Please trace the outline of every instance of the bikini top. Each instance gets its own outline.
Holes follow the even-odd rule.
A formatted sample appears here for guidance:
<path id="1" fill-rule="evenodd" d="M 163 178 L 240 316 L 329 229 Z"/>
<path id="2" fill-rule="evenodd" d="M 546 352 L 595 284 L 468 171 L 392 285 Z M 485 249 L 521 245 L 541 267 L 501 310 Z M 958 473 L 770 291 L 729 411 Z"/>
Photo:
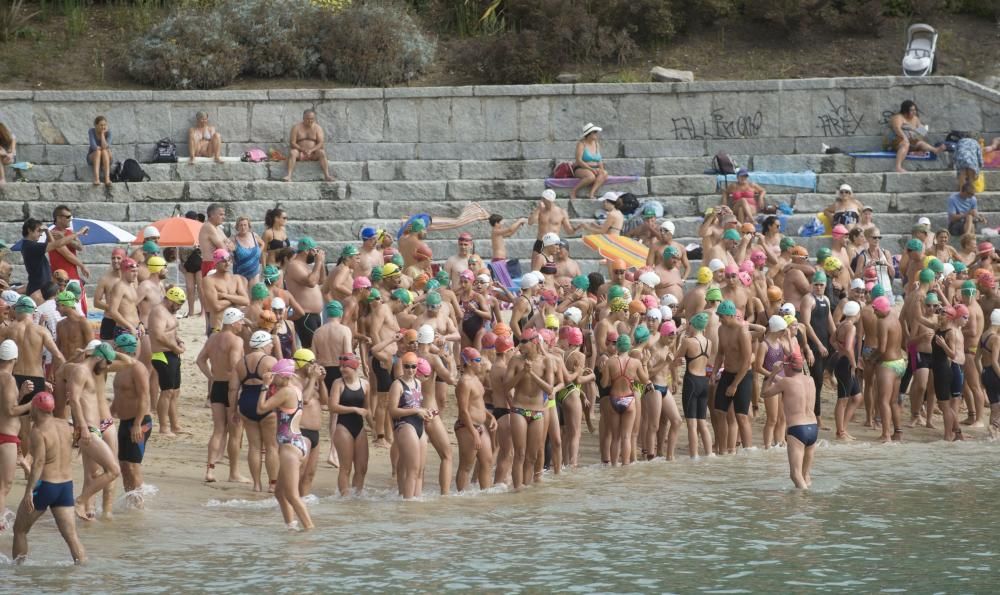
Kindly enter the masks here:
<path id="1" fill-rule="evenodd" d="M 273 239 L 268 242 L 268 250 L 279 250 L 286 247 L 290 247 L 290 242 L 287 237 L 284 239 Z"/>
<path id="2" fill-rule="evenodd" d="M 733 199 L 738 199 L 755 198 L 755 192 L 751 190 L 746 191 L 737 191 L 730 194 Z"/>
<path id="3" fill-rule="evenodd" d="M 619 365 L 619 376 L 612 380 L 616 380 L 622 378 L 626 379 L 630 386 L 634 381 L 631 377 L 626 374 L 628 364 L 628 360 L 622 361 L 621 355 L 616 355 L 617 360 Z"/>
<path id="4" fill-rule="evenodd" d="M 599 151 L 595 154 L 590 152 L 588 148 L 585 145 L 582 155 L 582 161 L 590 163 L 598 163 L 602 161 L 602 157 Z"/>

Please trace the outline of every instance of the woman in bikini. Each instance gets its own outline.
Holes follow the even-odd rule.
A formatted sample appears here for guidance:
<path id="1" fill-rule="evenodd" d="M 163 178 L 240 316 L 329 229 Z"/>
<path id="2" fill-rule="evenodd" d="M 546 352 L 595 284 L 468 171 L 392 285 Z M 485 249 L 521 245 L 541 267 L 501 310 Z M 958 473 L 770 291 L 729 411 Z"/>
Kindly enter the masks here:
<path id="1" fill-rule="evenodd" d="M 419 357 L 413 352 L 406 352 L 401 359 L 401 374 L 392 384 L 389 390 L 389 413 L 392 418 L 395 438 L 394 443 L 398 457 L 396 476 L 399 493 L 405 500 L 420 496 L 421 486 L 422 465 L 426 458 L 427 437 L 424 428 L 424 423 L 432 418 L 431 411 L 423 407 L 423 398 L 420 381 L 415 377 Z"/>
<path id="2" fill-rule="evenodd" d="M 277 263 L 277 253 L 283 249 L 290 247 L 290 242 L 287 234 L 286 227 L 288 218 L 285 210 L 279 207 L 267 211 L 264 218 L 265 228 L 262 238 L 265 249 L 262 255 L 262 266 Z"/>
<path id="3" fill-rule="evenodd" d="M 758 210 L 764 207 L 765 203 L 766 189 L 750 181 L 748 169 L 740 168 L 737 173 L 737 182 L 727 185 L 722 194 L 722 205 L 730 207 L 733 213 L 741 223 L 754 223 L 755 215 Z"/>
<path id="4" fill-rule="evenodd" d="M 958 253 L 958 260 L 967 266 L 967 267 L 975 263 L 978 257 L 977 250 L 977 236 L 974 234 L 963 234 L 960 238 Z"/>
<path id="5" fill-rule="evenodd" d="M 950 244 L 950 240 L 951 236 L 949 231 L 945 229 L 940 229 L 935 233 L 934 242 L 929 253 L 943 263 L 948 263 L 954 260 L 960 260 L 960 254 Z"/>
<path id="6" fill-rule="evenodd" d="M 649 379 L 644 366 L 641 361 L 630 356 L 632 345 L 631 338 L 625 333 L 616 338 L 616 354 L 608 358 L 604 364 L 601 376 L 605 386 L 609 388 L 610 414 L 609 427 L 611 438 L 611 465 L 615 466 L 620 460 L 623 465 L 631 462 L 632 430 L 637 411 L 636 404 L 635 384 L 648 385 Z"/>
<path id="7" fill-rule="evenodd" d="M 570 198 L 575 199 L 579 190 L 590 185 L 589 198 L 593 199 L 601 187 L 607 181 L 608 175 L 605 169 L 600 151 L 599 134 L 602 129 L 589 122 L 583 129 L 582 138 L 577 143 L 575 152 L 574 175 L 579 181 L 570 193 Z"/>
<path id="8" fill-rule="evenodd" d="M 271 369 L 277 360 L 270 355 L 274 338 L 268 331 L 258 330 L 253 333 L 250 340 L 250 352 L 243 356 L 242 360 L 234 369 L 230 378 L 230 387 L 238 387 L 238 398 L 235 403 L 231 401 L 233 422 L 238 422 L 241 415 L 247 437 L 248 445 L 247 456 L 254 491 L 263 491 L 261 471 L 262 467 L 260 454 L 263 447 L 265 455 L 264 462 L 269 479 L 269 489 L 273 490 L 277 482 L 279 458 L 279 446 L 277 440 L 275 416 L 259 413 L 256 406 L 259 395 L 266 391 L 262 376 Z"/>
<path id="9" fill-rule="evenodd" d="M 842 184 L 839 189 L 835 201 L 824 210 L 834 225 L 842 225 L 851 230 L 860 223 L 863 206 L 854 196 L 853 191 L 851 186 L 847 184 Z"/>
<path id="10" fill-rule="evenodd" d="M 899 113 L 892 116 L 889 121 L 891 144 L 892 150 L 896 152 L 895 170 L 899 173 L 907 172 L 902 165 L 907 155 L 911 152 L 929 152 L 938 155 L 946 149 L 944 144 L 935 147 L 926 142 L 925 137 L 928 131 L 919 118 L 917 105 L 911 100 L 904 100 L 901 105 Z"/>
<path id="11" fill-rule="evenodd" d="M 369 383 L 359 375 L 360 360 L 354 353 L 344 353 L 339 358 L 339 366 L 341 378 L 334 380 L 330 388 L 329 403 L 330 414 L 337 414 L 337 422 L 334 429 L 332 440 L 341 462 L 338 475 L 338 488 L 342 497 L 347 495 L 352 487 L 355 494 L 360 494 L 363 489 L 369 461 L 368 441 L 364 428 L 365 419 L 371 424 L 371 399 Z M 353 481 L 351 476 L 353 470 Z"/>
<path id="12" fill-rule="evenodd" d="M 189 165 L 193 165 L 196 157 L 212 157 L 216 163 L 222 163 L 221 154 L 221 147 L 222 139 L 215 127 L 210 125 L 207 113 L 200 111 L 196 113 L 196 126 L 189 129 L 189 146 L 190 154 Z"/>
<path id="13" fill-rule="evenodd" d="M 574 228 L 574 233 L 579 233 L 582 229 L 593 234 L 602 234 L 614 236 L 620 235 L 624 226 L 624 213 L 621 211 L 620 194 L 612 192 L 607 192 L 602 197 L 602 206 L 606 213 L 606 217 L 602 225 L 598 225 L 591 223 L 584 223 Z"/>
<path id="14" fill-rule="evenodd" d="M 274 410 L 277 423 L 277 441 L 280 445 L 278 482 L 274 492 L 286 524 L 290 528 L 296 528 L 296 516 L 303 530 L 311 530 L 314 526 L 299 489 L 302 468 L 310 450 L 310 441 L 302 435 L 300 424 L 303 407 L 303 392 L 291 382 L 295 372 L 295 363 L 289 359 L 277 360 L 268 372 L 262 373 L 262 389 L 259 394 L 256 407 L 258 415 L 265 415 Z M 323 369 L 313 365 L 310 372 L 316 376 Z M 272 397 L 268 397 L 272 383 L 276 390 Z"/>

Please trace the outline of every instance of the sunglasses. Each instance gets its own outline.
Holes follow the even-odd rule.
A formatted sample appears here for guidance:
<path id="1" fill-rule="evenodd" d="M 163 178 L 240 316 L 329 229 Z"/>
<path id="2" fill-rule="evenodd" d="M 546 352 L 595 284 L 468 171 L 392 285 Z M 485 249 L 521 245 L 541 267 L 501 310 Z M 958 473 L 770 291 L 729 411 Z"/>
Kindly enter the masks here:
<path id="1" fill-rule="evenodd" d="M 410 364 L 408 365 L 403 365 L 403 368 L 408 370 L 413 369 L 415 370 L 417 367 L 418 366 L 414 364 Z"/>
<path id="2" fill-rule="evenodd" d="M 872 238 L 870 239 L 877 240 L 881 240 L 882 238 L 882 236 L 872 236 Z"/>
<path id="3" fill-rule="evenodd" d="M 533 342 L 533 339 L 520 339 L 519 342 L 521 345 Z"/>

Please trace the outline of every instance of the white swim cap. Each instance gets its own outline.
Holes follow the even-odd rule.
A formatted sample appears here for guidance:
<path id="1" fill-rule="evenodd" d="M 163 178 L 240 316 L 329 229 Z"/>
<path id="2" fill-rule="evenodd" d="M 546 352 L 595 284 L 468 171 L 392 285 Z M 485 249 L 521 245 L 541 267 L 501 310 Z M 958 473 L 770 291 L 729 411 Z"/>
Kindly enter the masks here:
<path id="1" fill-rule="evenodd" d="M 668 306 L 660 306 L 659 310 L 662 320 L 672 320 L 674 315 L 672 309 Z"/>
<path id="2" fill-rule="evenodd" d="M 943 263 L 943 267 L 942 276 L 947 277 L 955 272 L 955 267 L 949 262 L 945 262 L 947 263 Z"/>
<path id="3" fill-rule="evenodd" d="M 711 259 L 708 266 L 713 273 L 717 271 L 723 270 L 725 269 L 725 265 L 722 260 L 718 259 Z"/>
<path id="4" fill-rule="evenodd" d="M 779 309 L 779 313 L 783 315 L 790 315 L 794 316 L 796 313 L 795 307 L 790 303 L 786 302 Z"/>
<path id="5" fill-rule="evenodd" d="M 656 273 L 649 271 L 642 273 L 639 277 L 639 282 L 651 288 L 655 288 L 656 286 L 660 284 L 661 279 Z"/>
<path id="6" fill-rule="evenodd" d="M 225 309 L 222 319 L 223 324 L 228 325 L 233 324 L 240 321 L 244 319 L 244 315 L 242 311 L 234 307 L 230 307 Z"/>
<path id="7" fill-rule="evenodd" d="M 991 313 L 990 319 L 991 321 L 991 325 L 1000 326 L 1000 309 L 994 309 Z"/>
<path id="8" fill-rule="evenodd" d="M 556 201 L 556 194 L 554 190 L 550 189 L 546 189 L 542 194 L 542 198 L 549 201 Z"/>
<path id="9" fill-rule="evenodd" d="M 669 233 L 673 234 L 675 231 L 675 225 L 672 221 L 666 220 L 660 224 L 661 229 Z"/>
<path id="10" fill-rule="evenodd" d="M 679 303 L 676 297 L 672 294 L 667 293 L 660 297 L 660 304 L 663 306 L 674 306 Z"/>
<path id="11" fill-rule="evenodd" d="M 579 324 L 582 319 L 582 312 L 579 308 L 575 307 L 570 307 L 565 310 L 564 314 L 565 318 L 569 319 L 575 324 Z"/>
<path id="12" fill-rule="evenodd" d="M 850 289 L 865 289 L 865 281 L 859 278 L 854 278 L 851 282 Z"/>
<path id="13" fill-rule="evenodd" d="M 256 330 L 251 336 L 249 344 L 251 348 L 258 348 L 263 347 L 272 343 L 272 338 L 271 334 L 263 330 Z"/>
<path id="14" fill-rule="evenodd" d="M 662 312 L 660 308 L 649 308 L 646 313 L 646 317 L 651 319 L 662 320 Z"/>
<path id="15" fill-rule="evenodd" d="M 433 343 L 435 336 L 435 331 L 433 327 L 427 323 L 418 328 L 417 335 L 417 342 L 420 344 L 428 344 Z"/>
<path id="16" fill-rule="evenodd" d="M 160 231 L 154 226 L 150 225 L 145 227 L 142 234 L 144 239 L 156 238 L 160 238 Z"/>
<path id="17" fill-rule="evenodd" d="M 859 314 L 861 309 L 859 304 L 855 301 L 851 300 L 846 302 L 844 306 L 843 311 L 844 316 L 849 317 L 855 316 Z"/>
<path id="18" fill-rule="evenodd" d="M 778 315 L 774 315 L 769 318 L 768 324 L 768 328 L 770 332 L 779 332 L 783 331 L 787 329 L 787 324 L 783 317 Z"/>
<path id="19" fill-rule="evenodd" d="M 542 238 L 542 242 L 543 246 L 548 247 L 558 245 L 560 242 L 560 238 L 557 233 L 549 232 L 544 234 Z"/>
<path id="20" fill-rule="evenodd" d="M 19 352 L 17 345 L 12 339 L 7 339 L 0 343 L 0 360 L 7 361 L 13 360 L 18 358 Z"/>
<path id="21" fill-rule="evenodd" d="M 283 299 L 279 297 L 274 297 L 271 302 L 271 307 L 272 311 L 282 311 L 286 309 L 286 305 Z"/>
<path id="22" fill-rule="evenodd" d="M 98 347 L 102 344 L 102 341 L 95 339 L 88 342 L 84 350 L 86 354 L 91 354 Z"/>
<path id="23" fill-rule="evenodd" d="M 539 284 L 540 280 L 538 278 L 533 272 L 529 272 L 522 276 L 520 286 L 525 289 L 529 289 L 535 287 Z"/>
<path id="24" fill-rule="evenodd" d="M 8 289 L 4 291 L 0 294 L 0 298 L 10 306 L 13 306 L 17 303 L 21 296 L 20 294 L 13 290 Z"/>

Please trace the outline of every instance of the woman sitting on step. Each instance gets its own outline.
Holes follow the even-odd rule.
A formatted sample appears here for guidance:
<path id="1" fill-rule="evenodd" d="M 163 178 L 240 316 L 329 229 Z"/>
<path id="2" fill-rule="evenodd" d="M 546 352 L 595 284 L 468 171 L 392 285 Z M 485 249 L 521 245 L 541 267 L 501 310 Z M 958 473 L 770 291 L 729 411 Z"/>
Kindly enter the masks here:
<path id="1" fill-rule="evenodd" d="M 599 134 L 603 129 L 591 123 L 584 125 L 582 136 L 576 146 L 574 169 L 574 176 L 580 180 L 571 191 L 570 198 L 575 200 L 578 190 L 590 186 L 589 198 L 594 199 L 597 192 L 608 179 L 600 151 Z"/>

